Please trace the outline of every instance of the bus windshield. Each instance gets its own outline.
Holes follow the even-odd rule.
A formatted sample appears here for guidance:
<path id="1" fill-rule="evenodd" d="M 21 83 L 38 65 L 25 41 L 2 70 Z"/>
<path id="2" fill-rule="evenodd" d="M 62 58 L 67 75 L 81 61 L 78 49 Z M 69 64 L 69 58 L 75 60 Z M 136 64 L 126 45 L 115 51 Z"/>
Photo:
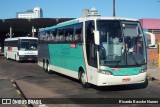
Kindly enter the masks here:
<path id="1" fill-rule="evenodd" d="M 102 66 L 117 67 L 136 66 L 140 66 L 144 64 L 146 64 L 146 55 L 145 44 L 142 30 L 140 25 L 139 22 L 127 21 L 112 21 L 102 20 L 98 20 L 97 23 L 97 29 L 100 33 L 100 37 L 99 56 L 99 60 L 100 58 L 99 65 Z"/>
<path id="2" fill-rule="evenodd" d="M 29 39 L 21 39 L 20 42 L 20 50 L 37 50 L 37 40 Z"/>

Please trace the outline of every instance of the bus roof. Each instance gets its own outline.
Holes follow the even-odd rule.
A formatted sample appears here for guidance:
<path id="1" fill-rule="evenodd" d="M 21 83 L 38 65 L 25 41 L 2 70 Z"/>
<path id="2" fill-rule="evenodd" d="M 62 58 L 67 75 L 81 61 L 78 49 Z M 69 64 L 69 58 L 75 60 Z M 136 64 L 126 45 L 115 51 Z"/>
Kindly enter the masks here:
<path id="1" fill-rule="evenodd" d="M 21 39 L 39 39 L 35 37 L 15 37 L 13 38 L 6 38 L 5 41 L 9 41 Z"/>
<path id="2" fill-rule="evenodd" d="M 85 21 L 92 20 L 120 20 L 133 21 L 138 21 L 138 19 L 127 18 L 117 17 L 102 17 L 98 16 L 100 17 L 89 17 L 79 18 L 68 21 L 57 24 L 59 28 L 59 25 L 72 24 L 73 24 Z"/>
<path id="3" fill-rule="evenodd" d="M 119 20 L 134 21 L 138 21 L 138 19 L 125 18 L 119 17 L 105 17 L 97 16 L 99 17 L 95 16 L 97 17 L 89 17 L 79 18 L 64 22 L 58 24 L 54 26 L 43 28 L 42 28 L 38 31 L 44 31 L 51 30 L 52 29 L 61 27 L 70 25 L 85 21 L 92 20 Z"/>

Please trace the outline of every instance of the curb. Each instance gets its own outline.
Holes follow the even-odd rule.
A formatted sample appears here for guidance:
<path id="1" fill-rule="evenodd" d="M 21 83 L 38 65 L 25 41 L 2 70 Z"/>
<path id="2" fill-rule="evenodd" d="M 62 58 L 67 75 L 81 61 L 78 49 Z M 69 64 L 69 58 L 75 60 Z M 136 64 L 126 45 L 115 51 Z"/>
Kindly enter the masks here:
<path id="1" fill-rule="evenodd" d="M 20 97 L 22 100 L 27 100 L 27 99 L 17 84 L 14 80 L 11 80 L 12 85 L 15 87 L 17 93 Z M 26 107 L 33 107 L 33 105 L 31 104 L 26 104 Z"/>

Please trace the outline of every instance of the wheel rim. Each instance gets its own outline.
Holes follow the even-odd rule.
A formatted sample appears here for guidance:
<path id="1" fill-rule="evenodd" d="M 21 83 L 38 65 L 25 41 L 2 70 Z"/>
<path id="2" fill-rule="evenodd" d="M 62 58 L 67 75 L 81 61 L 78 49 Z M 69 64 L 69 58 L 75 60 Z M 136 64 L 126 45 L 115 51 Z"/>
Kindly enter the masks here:
<path id="1" fill-rule="evenodd" d="M 81 80 L 82 84 L 85 84 L 86 82 L 86 80 L 84 72 L 81 74 Z"/>

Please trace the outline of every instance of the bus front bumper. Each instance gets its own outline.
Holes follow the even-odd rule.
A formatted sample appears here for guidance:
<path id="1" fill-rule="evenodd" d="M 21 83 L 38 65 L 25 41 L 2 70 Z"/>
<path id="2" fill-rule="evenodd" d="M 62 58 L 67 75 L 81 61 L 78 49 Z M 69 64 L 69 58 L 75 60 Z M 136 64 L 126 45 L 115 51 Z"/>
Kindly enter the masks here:
<path id="1" fill-rule="evenodd" d="M 37 61 L 37 56 L 33 55 L 28 55 L 24 56 L 19 56 L 20 61 Z"/>
<path id="2" fill-rule="evenodd" d="M 119 85 L 124 85 L 131 84 L 144 83 L 146 79 L 146 72 L 142 73 L 141 73 L 137 75 L 124 76 L 120 76 L 108 75 L 98 73 L 98 77 L 97 84 L 94 85 L 100 86 L 104 86 Z"/>

